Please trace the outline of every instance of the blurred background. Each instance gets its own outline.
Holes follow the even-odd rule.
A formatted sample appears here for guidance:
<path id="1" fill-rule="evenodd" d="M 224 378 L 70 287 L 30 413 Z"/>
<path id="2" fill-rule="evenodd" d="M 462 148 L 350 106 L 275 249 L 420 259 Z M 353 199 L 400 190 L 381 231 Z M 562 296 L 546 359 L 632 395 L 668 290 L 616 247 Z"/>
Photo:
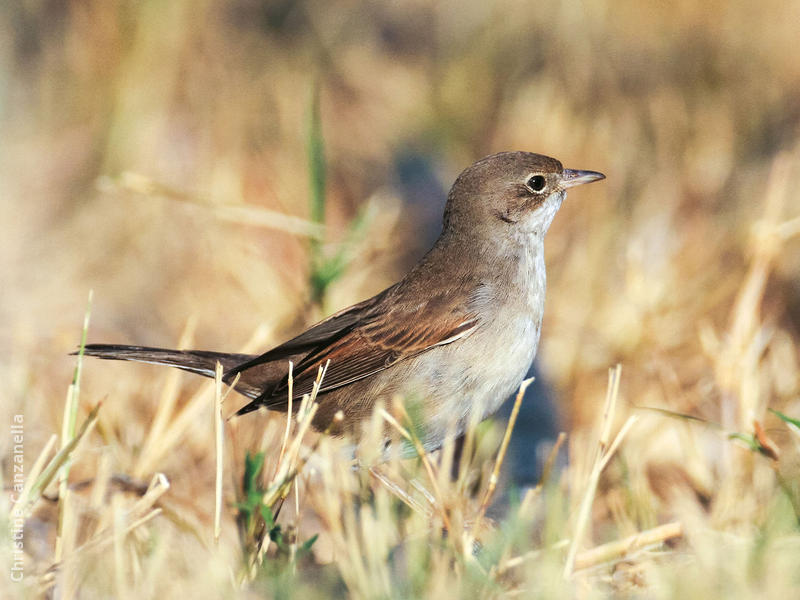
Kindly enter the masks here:
<path id="1" fill-rule="evenodd" d="M 26 420 L 26 450 L 33 458 L 50 435 L 60 430 L 62 400 L 71 375 L 89 290 L 94 290 L 89 340 L 174 347 L 177 343 L 221 351 L 264 350 L 320 317 L 369 296 L 397 280 L 437 236 L 446 189 L 461 170 L 483 155 L 504 150 L 528 150 L 556 157 L 569 167 L 603 171 L 608 180 L 571 193 L 547 236 L 548 298 L 537 368 L 557 413 L 533 419 L 578 438 L 601 410 L 609 367 L 622 363 L 622 394 L 626 407 L 651 406 L 702 417 L 735 431 L 750 432 L 754 419 L 777 428 L 767 406 L 800 415 L 800 242 L 800 53 L 797 48 L 800 2 L 767 0 L 756 9 L 749 2 L 469 2 L 414 0 L 408 2 L 207 0 L 166 2 L 33 0 L 3 3 L 0 12 L 0 241 L 3 423 L 22 410 Z M 660 482 L 680 482 L 711 503 L 731 454 L 731 445 L 711 435 L 687 444 L 687 425 L 651 414 L 627 438 L 640 471 L 658 497 Z M 167 375 L 153 368 L 92 362 L 85 365 L 82 397 L 87 406 L 104 398 L 104 433 L 136 453 Z M 158 467 L 211 488 L 205 437 L 189 438 L 188 457 L 171 456 Z M 315 202 L 308 146 L 313 145 L 315 89 L 326 168 L 324 205 Z M 339 266 L 320 284 L 319 264 Z M 134 459 L 119 455 L 117 469 Z M 598 509 L 614 512 L 614 499 Z"/>

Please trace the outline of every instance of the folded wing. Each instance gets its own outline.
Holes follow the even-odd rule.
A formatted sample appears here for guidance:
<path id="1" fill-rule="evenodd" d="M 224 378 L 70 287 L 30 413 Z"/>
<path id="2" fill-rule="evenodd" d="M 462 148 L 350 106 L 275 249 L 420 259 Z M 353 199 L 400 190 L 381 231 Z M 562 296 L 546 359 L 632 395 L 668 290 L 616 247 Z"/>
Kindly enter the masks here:
<path id="1" fill-rule="evenodd" d="M 329 363 L 319 394 L 339 388 L 389 368 L 398 362 L 420 354 L 434 347 L 449 343 L 469 334 L 477 325 L 476 315 L 470 313 L 456 295 L 443 292 L 412 304 L 405 303 L 398 297 L 396 286 L 386 290 L 377 296 L 334 315 L 295 338 L 268 352 L 228 371 L 224 379 L 230 382 L 238 375 L 243 380 L 274 379 L 276 361 L 280 362 L 285 372 L 287 360 L 293 360 L 293 400 L 311 392 L 320 367 Z M 280 410 L 288 404 L 288 376 L 284 375 L 276 384 L 264 386 L 262 395 L 241 409 L 238 414 L 249 412 L 263 406 Z"/>

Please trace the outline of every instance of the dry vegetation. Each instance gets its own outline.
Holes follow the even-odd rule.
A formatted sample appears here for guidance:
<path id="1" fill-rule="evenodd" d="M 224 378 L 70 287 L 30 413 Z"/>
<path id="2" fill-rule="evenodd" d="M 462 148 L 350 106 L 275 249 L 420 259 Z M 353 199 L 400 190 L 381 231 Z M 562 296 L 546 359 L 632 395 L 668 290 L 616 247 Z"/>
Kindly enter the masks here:
<path id="1" fill-rule="evenodd" d="M 0 385 L 1 528 L 13 530 L 13 418 L 24 416 L 24 582 L 11 582 L 15 556 L 7 542 L 0 545 L 0 596 L 79 598 L 421 597 L 797 597 L 800 587 L 800 428 L 780 416 L 800 419 L 800 73 L 799 2 L 618 3 L 431 2 L 386 3 L 223 0 L 155 2 L 6 2 L 0 8 L 0 269 L 3 274 Z M 457 478 L 450 477 L 453 447 L 431 457 L 352 471 L 335 444 L 277 416 L 259 414 L 224 423 L 215 417 L 221 393 L 212 382 L 144 366 L 83 361 L 79 387 L 71 384 L 87 296 L 94 289 L 88 339 L 237 351 L 262 351 L 320 316 L 381 290 L 414 258 L 425 207 L 403 205 L 397 157 L 423 156 L 443 186 L 480 155 L 519 148 L 557 156 L 569 166 L 604 171 L 608 181 L 572 193 L 548 234 L 549 299 L 538 362 L 561 410 L 569 460 L 496 519 L 483 512 L 503 428 L 482 426 L 473 431 Z M 309 148 L 324 140 L 327 179 L 309 157 Z M 312 91 L 318 83 L 322 139 L 313 135 Z M 256 473 L 251 452 L 265 452 L 263 478 Z"/>

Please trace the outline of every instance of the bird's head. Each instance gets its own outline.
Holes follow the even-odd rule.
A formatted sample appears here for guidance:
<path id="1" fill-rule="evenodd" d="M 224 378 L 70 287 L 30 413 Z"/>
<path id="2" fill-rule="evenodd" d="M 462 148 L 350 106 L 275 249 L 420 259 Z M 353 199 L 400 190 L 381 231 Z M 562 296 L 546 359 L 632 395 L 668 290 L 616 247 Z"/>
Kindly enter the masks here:
<path id="1" fill-rule="evenodd" d="M 565 196 L 568 188 L 602 179 L 604 175 L 599 172 L 565 169 L 558 160 L 542 155 L 526 152 L 504 152 L 485 157 L 469 167 L 458 176 L 449 193 L 444 215 L 444 233 L 460 231 L 459 235 L 471 238 L 522 233 L 543 236 L 549 227 Z"/>

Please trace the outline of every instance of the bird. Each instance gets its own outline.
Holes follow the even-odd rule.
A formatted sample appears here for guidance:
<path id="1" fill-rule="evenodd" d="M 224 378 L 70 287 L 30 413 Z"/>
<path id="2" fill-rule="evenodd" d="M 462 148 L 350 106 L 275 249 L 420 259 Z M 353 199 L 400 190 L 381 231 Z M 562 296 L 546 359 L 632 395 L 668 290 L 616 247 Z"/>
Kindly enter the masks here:
<path id="1" fill-rule="evenodd" d="M 319 405 L 311 425 L 338 436 L 346 434 L 357 437 L 379 402 L 387 402 L 398 396 L 417 400 L 420 442 L 427 452 L 439 448 L 449 436 L 460 435 L 473 419 L 481 420 L 492 414 L 520 385 L 535 356 L 539 342 L 545 302 L 546 279 L 544 237 L 570 188 L 606 178 L 601 172 L 564 168 L 558 160 L 536 153 L 517 151 L 492 154 L 467 167 L 456 179 L 447 196 L 440 235 L 429 251 L 400 281 L 372 297 L 333 314 L 289 340 L 259 355 L 107 344 L 87 344 L 84 356 L 166 365 L 214 378 L 217 362 L 223 367 L 222 380 L 251 401 L 234 414 L 241 415 L 263 408 L 285 413 L 311 391 L 321 366 L 327 365 L 316 399 Z M 293 367 L 289 382 L 290 360 Z"/>

